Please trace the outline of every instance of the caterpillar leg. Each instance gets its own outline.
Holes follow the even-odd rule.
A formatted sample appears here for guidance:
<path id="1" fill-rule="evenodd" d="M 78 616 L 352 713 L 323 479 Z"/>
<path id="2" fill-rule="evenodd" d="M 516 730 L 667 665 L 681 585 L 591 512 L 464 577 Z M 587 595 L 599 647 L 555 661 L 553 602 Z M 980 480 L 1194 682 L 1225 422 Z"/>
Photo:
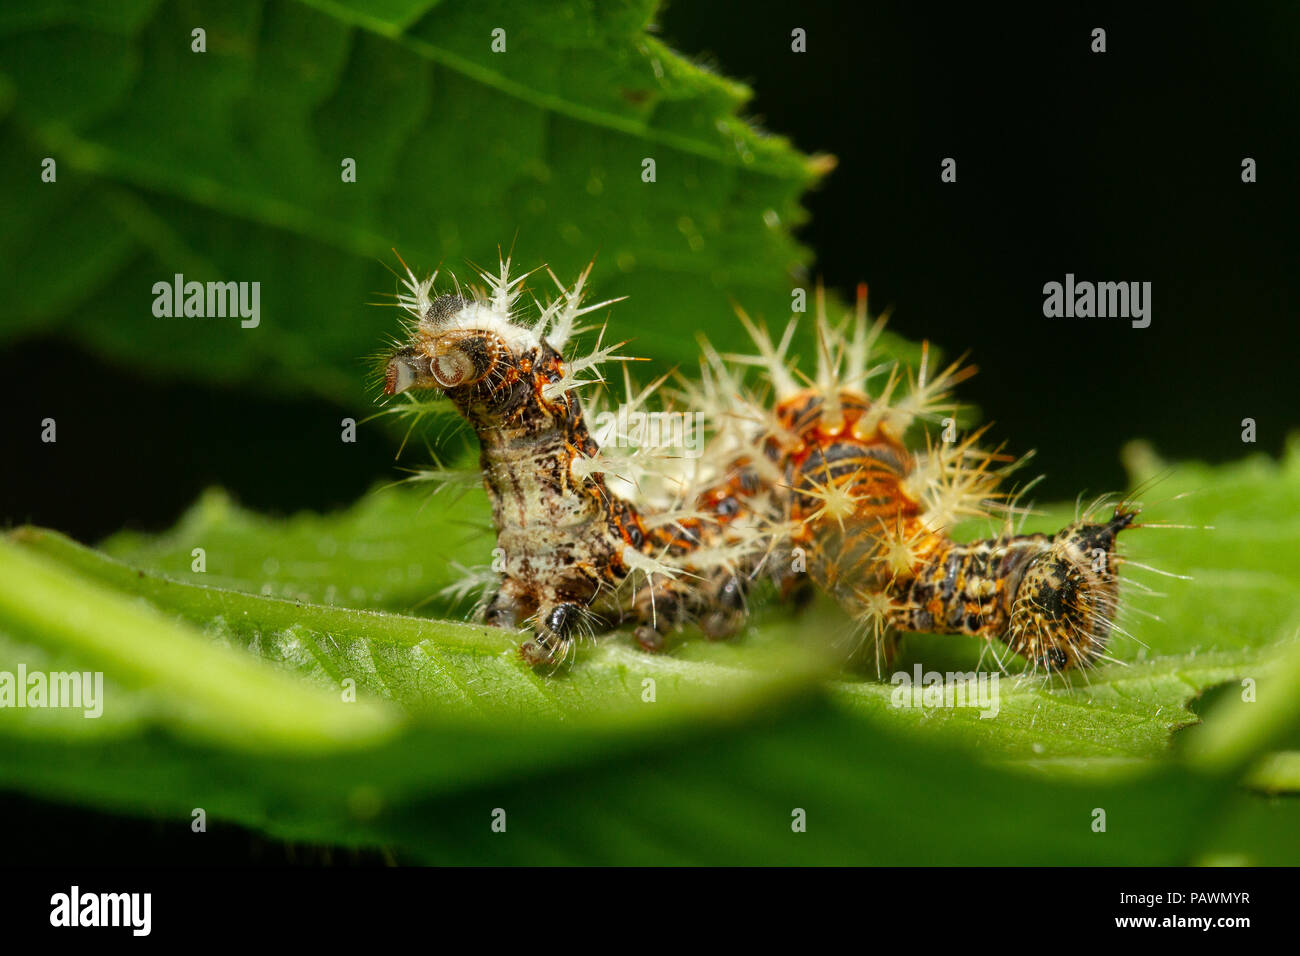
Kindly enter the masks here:
<path id="1" fill-rule="evenodd" d="M 683 615 L 684 595 L 680 586 L 674 582 L 668 581 L 644 589 L 638 594 L 633 606 L 632 619 L 639 622 L 634 628 L 633 633 L 639 645 L 648 652 L 657 652 L 663 650 L 668 635 L 679 627 Z"/>
<path id="2" fill-rule="evenodd" d="M 705 636 L 711 640 L 721 640 L 734 636 L 743 626 L 748 616 L 745 599 L 747 590 L 745 578 L 732 574 L 727 574 L 720 579 L 713 591 L 713 599 L 710 603 L 710 608 L 699 621 L 699 625 Z"/>
<path id="3" fill-rule="evenodd" d="M 702 585 L 686 584 L 672 580 L 660 582 L 639 592 L 630 613 L 631 619 L 637 622 L 633 634 L 643 649 L 653 652 L 662 650 L 668 635 L 687 621 L 694 619 L 706 637 L 713 641 L 729 638 L 740 630 L 748 616 L 746 604 L 747 580 L 742 574 L 722 573 Z"/>
<path id="4" fill-rule="evenodd" d="M 571 651 L 577 626 L 587 612 L 586 607 L 570 600 L 544 606 L 538 611 L 533 639 L 521 643 L 519 650 L 520 655 L 530 666 L 562 663 Z"/>
<path id="5" fill-rule="evenodd" d="M 490 626 L 512 629 L 516 628 L 520 620 L 528 615 L 523 603 L 508 585 L 508 582 L 503 582 L 499 589 L 488 602 L 484 612 L 484 622 Z"/>
<path id="6" fill-rule="evenodd" d="M 568 597 L 555 596 L 541 601 L 515 578 L 508 576 L 502 579 L 499 589 L 488 602 L 484 612 L 484 622 L 489 625 L 514 630 L 526 621 L 532 619 L 534 636 L 520 645 L 518 654 L 531 666 L 559 663 L 566 659 L 572 647 L 575 634 L 592 614 L 587 605 Z"/>
<path id="7" fill-rule="evenodd" d="M 641 648 L 647 652 L 656 653 L 663 650 L 669 628 L 663 625 L 643 624 L 634 628 L 634 635 Z"/>
<path id="8" fill-rule="evenodd" d="M 779 589 L 783 602 L 787 603 L 796 610 L 801 610 L 811 603 L 817 592 L 815 585 L 806 575 L 793 575 L 779 583 Z"/>

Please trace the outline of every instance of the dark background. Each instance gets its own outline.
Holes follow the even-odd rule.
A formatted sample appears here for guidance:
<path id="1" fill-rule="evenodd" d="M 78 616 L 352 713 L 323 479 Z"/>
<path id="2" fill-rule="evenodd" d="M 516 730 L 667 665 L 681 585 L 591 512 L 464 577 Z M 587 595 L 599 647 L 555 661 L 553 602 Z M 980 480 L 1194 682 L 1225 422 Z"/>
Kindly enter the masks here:
<path id="1" fill-rule="evenodd" d="M 840 166 L 806 202 L 812 219 L 801 232 L 828 284 L 848 297 L 859 279 L 869 282 L 873 310 L 896 306 L 892 327 L 912 339 L 929 338 L 953 354 L 969 348 L 981 372 L 959 390 L 1016 450 L 1038 449 L 1034 468 L 1049 475 L 1037 493 L 1053 499 L 1123 486 L 1118 447 L 1130 437 L 1147 437 L 1165 457 L 1231 460 L 1255 449 L 1241 443 L 1242 418 L 1258 421 L 1258 447 L 1279 453 L 1287 430 L 1300 426 L 1295 393 L 1297 266 L 1300 262 L 1300 204 L 1296 186 L 1300 113 L 1300 9 L 1293 4 L 1062 5 L 967 5 L 957 12 L 917 3 L 818 5 L 750 2 L 673 5 L 663 18 L 663 34 L 684 51 L 711 51 L 720 70 L 753 83 L 753 112 L 800 147 L 837 155 Z M 1152 325 L 1139 330 L 1123 319 L 1045 319 L 1042 286 L 1069 273 L 1078 279 L 1153 282 Z M 1241 183 L 1241 160 L 1248 155 L 1259 164 L 1256 184 Z M 807 30 L 808 53 L 790 53 L 790 29 Z M 940 161 L 957 159 L 957 183 L 940 183 Z M 1107 53 L 1090 52 L 1092 28 L 1107 29 Z"/>
<path id="2" fill-rule="evenodd" d="M 859 279 L 870 283 L 873 310 L 896 306 L 892 328 L 911 339 L 929 338 L 952 355 L 969 348 L 982 373 L 960 389 L 1016 452 L 1036 447 L 1044 499 L 1123 486 L 1118 449 L 1129 437 L 1148 437 L 1165 457 L 1230 460 L 1258 447 L 1276 454 L 1297 420 L 1293 382 L 1300 231 L 1296 185 L 1300 15 L 1291 4 L 1183 4 L 1163 10 L 1035 9 L 942 11 L 916 3 L 830 4 L 682 1 L 660 15 L 660 33 L 670 44 L 754 85 L 750 114 L 806 150 L 836 154 L 840 166 L 806 202 L 812 217 L 800 236 L 817 254 L 816 272 L 848 298 Z M 280 513 L 347 505 L 375 481 L 392 477 L 394 447 L 379 429 L 361 429 L 357 446 L 337 441 L 338 420 L 358 411 L 315 400 L 288 401 L 242 390 L 143 381 L 62 341 L 37 339 L 0 353 L 0 375 L 11 398 L 0 450 L 0 519 L 37 522 L 92 541 L 123 526 L 164 529 L 206 486 L 219 483 L 250 507 Z M 1041 287 L 1069 272 L 1084 280 L 1153 282 L 1153 325 L 1139 331 L 1122 319 L 1045 319 Z M 56 416 L 60 442 L 39 446 L 31 422 Z M 1258 161 L 1258 183 L 1242 184 L 1240 162 L 1247 155 Z M 958 183 L 940 183 L 940 159 L 957 158 Z M 1242 445 L 1240 421 L 1258 421 L 1259 445 Z M 1091 29 L 1107 29 L 1107 53 L 1090 53 Z M 808 53 L 791 53 L 790 30 L 807 30 Z"/>

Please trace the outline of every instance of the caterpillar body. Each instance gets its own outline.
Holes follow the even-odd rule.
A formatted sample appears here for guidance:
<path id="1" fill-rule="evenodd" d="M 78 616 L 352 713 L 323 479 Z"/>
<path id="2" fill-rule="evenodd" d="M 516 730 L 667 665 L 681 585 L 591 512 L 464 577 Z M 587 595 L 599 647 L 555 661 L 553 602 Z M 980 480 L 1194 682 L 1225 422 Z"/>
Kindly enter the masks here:
<path id="1" fill-rule="evenodd" d="M 504 566 L 482 608 L 487 624 L 532 630 L 520 654 L 533 665 L 564 661 L 578 636 L 629 625 L 642 647 L 658 651 L 668 634 L 693 621 L 708 638 L 726 638 L 744 626 L 753 583 L 770 576 L 783 598 L 800 600 L 815 586 L 836 598 L 875 643 L 878 663 L 888 658 L 897 636 L 907 632 L 959 633 L 1000 641 L 1035 667 L 1054 672 L 1088 666 L 1103 657 L 1118 606 L 1117 535 L 1131 524 L 1137 511 L 1121 503 L 1106 520 L 1091 520 L 1094 509 L 1053 535 L 1015 533 L 1010 520 L 1020 509 L 1000 484 L 1018 462 L 978 446 L 980 431 L 960 441 L 933 442 L 927 431 L 924 449 L 912 451 L 904 441 L 911 428 L 955 412 L 950 391 L 975 370 L 957 362 L 931 376 L 925 347 L 915 377 L 894 363 L 869 364 L 884 319 L 868 322 L 863 289 L 855 312 L 834 324 L 817 296 L 817 370 L 803 376 L 789 352 L 797 319 L 791 319 L 779 340 L 740 313 L 757 354 L 724 356 L 703 339 L 700 375 L 663 389 L 667 375 L 636 391 L 623 365 L 627 398 L 617 416 L 603 409 L 604 395 L 580 396 L 580 389 L 606 383 L 601 368 L 632 359 L 600 337 L 591 353 L 565 356 L 581 317 L 612 303 L 583 304 L 590 265 L 571 287 L 553 278 L 560 293 L 525 324 L 517 307 L 527 275 L 513 276 L 508 258 L 497 273 L 479 272 L 485 286 L 435 294 L 436 273 L 421 281 L 407 268 L 396 303 L 410 316 L 405 332 L 385 361 L 384 392 L 438 389 L 473 428 Z M 648 442 L 642 427 L 652 400 L 658 414 L 701 423 L 697 454 L 686 454 L 682 442 Z M 1005 531 L 985 540 L 957 544 L 948 532 L 961 519 L 1001 514 Z M 871 395 L 867 381 L 879 375 L 885 380 Z"/>

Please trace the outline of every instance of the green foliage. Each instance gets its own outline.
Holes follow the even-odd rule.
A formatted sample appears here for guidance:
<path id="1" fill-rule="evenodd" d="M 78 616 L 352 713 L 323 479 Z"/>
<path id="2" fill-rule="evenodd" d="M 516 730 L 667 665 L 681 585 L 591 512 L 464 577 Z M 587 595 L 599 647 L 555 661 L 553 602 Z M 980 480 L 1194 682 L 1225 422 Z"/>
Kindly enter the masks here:
<path id="1" fill-rule="evenodd" d="M 833 697 L 855 711 L 880 714 L 884 719 L 943 727 L 993 754 L 1024 760 L 1152 755 L 1167 748 L 1170 731 L 1195 721 L 1187 704 L 1208 686 L 1249 675 L 1300 628 L 1300 564 L 1283 548 L 1259 549 L 1253 542 L 1294 540 L 1299 530 L 1272 516 L 1300 513 L 1300 478 L 1294 453 L 1280 469 L 1262 457 L 1215 469 L 1190 464 L 1169 470 L 1137 444 L 1129 452 L 1137 481 L 1158 477 L 1144 520 L 1151 524 L 1186 526 L 1139 529 L 1124 535 L 1133 560 L 1165 573 L 1126 567 L 1126 599 L 1133 612 L 1122 623 L 1132 636 L 1118 636 L 1110 651 L 1127 666 L 1109 667 L 1061 686 L 1030 677 L 1005 679 L 1000 688 L 1001 713 L 991 721 L 971 709 L 897 709 L 892 686 L 860 678 L 872 674 L 869 660 L 854 679 L 833 682 Z M 480 490 L 439 492 L 402 487 L 376 491 L 347 511 L 329 515 L 303 514 L 277 522 L 242 510 L 216 491 L 201 499 L 172 532 L 154 537 L 122 533 L 104 543 L 106 553 L 173 579 L 306 603 L 341 604 L 378 610 L 464 615 L 467 608 L 439 598 L 440 591 L 462 577 L 464 568 L 488 564 L 492 543 L 485 499 Z M 948 637 L 912 637 L 894 669 L 972 670 L 981 658 L 976 642 Z M 1056 508 L 1031 518 L 1029 529 L 1053 530 L 1072 517 L 1071 508 Z M 700 660 L 723 654 L 731 664 L 732 650 L 688 646 L 679 652 Z M 205 547 L 205 572 L 192 572 L 192 548 Z M 202 625 L 206 611 L 191 616 Z M 1154 586 L 1164 597 L 1143 592 Z"/>
<path id="2" fill-rule="evenodd" d="M 1233 781 L 1277 790 L 1296 778 L 1290 752 L 1254 760 L 1274 748 L 1294 746 L 1300 715 L 1289 689 L 1300 674 L 1295 634 L 1300 567 L 1291 553 L 1236 553 L 1256 517 L 1286 515 L 1276 533 L 1294 536 L 1300 483 L 1300 446 L 1279 466 L 1258 459 L 1220 468 L 1180 466 L 1158 487 L 1199 493 L 1150 508 L 1151 522 L 1189 524 L 1217 514 L 1214 531 L 1151 529 L 1132 532 L 1139 561 L 1194 575 L 1157 602 L 1163 620 L 1132 625 L 1147 648 L 1120 638 L 1115 651 L 1128 660 L 1067 681 L 1004 677 L 997 717 L 982 720 L 974 709 L 893 707 L 890 687 L 859 671 L 841 671 L 809 634 L 846 634 L 848 622 L 823 605 L 798 618 L 769 607 L 741 640 L 715 645 L 693 636 L 665 655 L 646 655 L 621 633 L 584 647 L 572 669 L 537 675 L 517 659 L 513 634 L 392 611 L 449 579 L 440 556 L 487 557 L 491 536 L 464 536 L 458 549 L 430 546 L 483 516 L 478 494 L 451 505 L 405 488 L 376 491 L 345 512 L 272 520 L 243 512 L 217 493 L 206 496 L 174 530 L 157 538 L 119 534 L 98 554 L 49 531 L 20 530 L 0 550 L 0 626 L 7 658 L 48 670 L 103 668 L 108 678 L 104 719 L 48 709 L 2 725 L 0 765 L 11 784 L 37 794 L 183 819 L 191 807 L 290 839 L 388 847 L 403 859 L 443 862 L 1014 862 L 1169 863 L 1219 859 L 1276 860 L 1280 849 L 1259 837 L 1259 826 L 1281 812 L 1241 803 Z M 970 668 L 978 657 L 968 638 L 917 638 L 908 643 L 899 667 Z M 1183 748 L 1170 748 L 1171 732 L 1197 720 L 1191 708 L 1206 687 L 1252 678 L 1258 701 L 1234 706 L 1235 689 Z M 492 840 L 490 813 L 500 806 L 520 839 Z M 789 828 L 795 807 L 816 823 L 796 838 Z M 1090 831 L 1095 807 L 1107 810 L 1109 839 Z M 208 572 L 189 571 L 194 547 L 205 548 Z M 1221 609 L 1212 631 L 1197 619 L 1209 605 Z M 1219 558 L 1234 555 L 1230 577 Z M 350 678 L 360 701 L 347 702 Z"/>
<path id="3" fill-rule="evenodd" d="M 626 3 L 238 2 L 66 2 L 0 14 L 0 74 L 9 95 L 0 101 L 3 181 L 30 185 L 8 190 L 0 246 L 3 337 L 57 328 L 83 345 L 169 376 L 318 394 L 359 404 L 364 398 L 359 362 L 397 326 L 391 311 L 366 306 L 395 291 L 393 248 L 421 273 L 443 264 L 464 274 L 464 259 L 492 265 L 502 244 L 529 268 L 544 262 L 569 280 L 596 254 L 595 295 L 632 297 L 615 320 L 636 337 L 639 353 L 677 361 L 691 359 L 696 331 L 729 319 L 733 297 L 758 314 L 785 315 L 795 271 L 808 258 L 787 232 L 802 217 L 797 198 L 827 166 L 753 130 L 735 116 L 749 95 L 745 87 L 693 67 L 646 32 L 653 0 Z M 261 281 L 261 325 L 247 330 L 226 319 L 155 318 L 151 288 L 177 273 L 189 280 Z M 506 29 L 507 53 L 493 53 L 486 23 Z M 39 183 L 41 159 L 58 161 L 58 185 Z M 191 53 L 191 30 L 206 29 L 207 53 Z M 356 182 L 342 182 L 343 159 L 356 160 Z M 645 158 L 656 160 L 656 182 L 641 179 Z"/>

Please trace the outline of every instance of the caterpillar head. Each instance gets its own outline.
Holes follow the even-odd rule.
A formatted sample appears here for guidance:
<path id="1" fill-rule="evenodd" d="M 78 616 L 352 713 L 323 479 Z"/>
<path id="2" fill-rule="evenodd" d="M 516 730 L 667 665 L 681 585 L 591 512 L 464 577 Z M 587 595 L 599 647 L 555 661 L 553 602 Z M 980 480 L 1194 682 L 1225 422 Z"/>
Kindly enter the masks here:
<path id="1" fill-rule="evenodd" d="M 1057 533 L 1026 564 L 1015 589 L 1006 641 L 1011 649 L 1050 671 L 1062 671 L 1093 664 L 1104 652 L 1118 607 L 1117 561 L 1115 547 L 1118 534 L 1130 525 L 1137 513 L 1117 508 L 1112 518 L 1106 523 L 1076 522 Z"/>
<path id="2" fill-rule="evenodd" d="M 510 338 L 522 330 L 512 325 L 483 304 L 456 294 L 446 294 L 431 300 L 419 316 L 409 341 L 390 356 L 385 370 L 384 393 L 391 396 L 412 389 L 450 389 L 471 386 L 483 381 L 512 353 Z"/>

